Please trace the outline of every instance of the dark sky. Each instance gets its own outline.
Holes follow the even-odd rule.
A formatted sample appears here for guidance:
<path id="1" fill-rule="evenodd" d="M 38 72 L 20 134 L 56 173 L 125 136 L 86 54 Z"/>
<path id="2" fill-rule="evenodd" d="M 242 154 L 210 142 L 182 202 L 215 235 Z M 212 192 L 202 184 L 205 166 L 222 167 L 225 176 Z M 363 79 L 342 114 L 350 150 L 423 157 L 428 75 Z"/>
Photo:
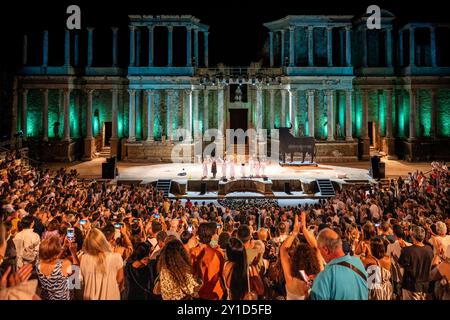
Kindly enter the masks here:
<path id="1" fill-rule="evenodd" d="M 210 59 L 213 63 L 222 61 L 230 65 L 247 65 L 254 60 L 267 38 L 267 31 L 262 24 L 266 22 L 281 18 L 289 14 L 342 14 L 359 15 L 365 12 L 368 5 L 375 4 L 391 11 L 402 21 L 429 21 L 446 22 L 450 20 L 449 13 L 445 8 L 442 0 L 413 1 L 399 0 L 384 1 L 374 0 L 368 1 L 362 0 L 358 1 L 290 0 L 273 0 L 271 5 L 269 1 L 241 0 L 186 0 L 177 2 L 169 0 L 158 1 L 154 0 L 138 1 L 134 0 L 118 1 L 93 0 L 85 1 L 45 0 L 37 1 L 1 1 L 0 8 L 0 28 L 2 43 L 17 44 L 9 46 L 9 56 L 18 57 L 20 50 L 21 33 L 26 32 L 46 29 L 63 31 L 65 27 L 66 14 L 65 10 L 69 4 L 79 4 L 82 11 L 82 27 L 91 26 L 108 27 L 113 25 L 126 28 L 128 14 L 191 14 L 197 16 L 204 23 L 210 25 Z M 6 47 L 2 44 L 2 51 Z"/>

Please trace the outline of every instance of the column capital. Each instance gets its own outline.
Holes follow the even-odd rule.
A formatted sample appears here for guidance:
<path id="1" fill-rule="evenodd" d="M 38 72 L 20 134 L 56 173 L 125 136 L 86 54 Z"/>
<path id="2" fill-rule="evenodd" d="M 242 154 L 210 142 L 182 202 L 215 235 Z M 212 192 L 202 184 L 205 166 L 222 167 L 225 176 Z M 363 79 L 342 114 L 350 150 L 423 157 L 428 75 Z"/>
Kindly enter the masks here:
<path id="1" fill-rule="evenodd" d="M 283 35 L 285 33 L 285 29 L 281 29 L 280 31 Z"/>
<path id="2" fill-rule="evenodd" d="M 129 89 L 127 90 L 130 95 L 135 96 L 136 90 L 137 89 Z"/>
<path id="3" fill-rule="evenodd" d="M 353 26 L 345 26 L 345 30 L 347 31 L 351 31 L 352 27 Z"/>
<path id="4" fill-rule="evenodd" d="M 90 95 L 92 95 L 92 94 L 95 89 L 90 88 L 86 88 L 84 89 L 85 93 L 86 93 Z"/>
<path id="5" fill-rule="evenodd" d="M 289 26 L 288 29 L 291 33 L 292 32 L 295 30 L 295 26 Z"/>
<path id="6" fill-rule="evenodd" d="M 384 90 L 388 93 L 392 94 L 392 93 L 394 89 L 392 88 L 387 88 Z"/>
<path id="7" fill-rule="evenodd" d="M 42 88 L 38 90 L 43 93 L 47 92 L 47 94 L 49 89 L 47 88 Z"/>
<path id="8" fill-rule="evenodd" d="M 146 95 L 149 96 L 154 96 L 155 92 L 155 90 L 153 89 L 146 89 L 145 92 Z"/>
<path id="9" fill-rule="evenodd" d="M 173 32 L 173 26 L 172 25 L 168 25 L 166 26 L 169 32 Z"/>
<path id="10" fill-rule="evenodd" d="M 134 31 L 136 28 L 136 26 L 132 25 L 129 26 L 130 31 Z"/>
<path id="11" fill-rule="evenodd" d="M 384 29 L 384 30 L 389 31 L 391 32 L 393 29 L 393 27 L 391 26 L 386 26 Z"/>
<path id="12" fill-rule="evenodd" d="M 153 31 L 155 27 L 155 25 L 147 25 L 147 27 L 149 31 Z"/>
<path id="13" fill-rule="evenodd" d="M 193 91 L 192 89 L 184 89 L 184 93 L 187 94 L 191 95 Z"/>
<path id="14" fill-rule="evenodd" d="M 346 92 L 350 94 L 354 93 L 356 90 L 352 88 L 348 88 L 350 89 L 345 89 Z"/>
<path id="15" fill-rule="evenodd" d="M 67 94 L 70 93 L 71 89 L 69 88 L 64 88 L 61 90 L 65 93 L 63 94 Z"/>
<path id="16" fill-rule="evenodd" d="M 85 29 L 89 32 L 93 32 L 95 28 L 93 27 L 88 27 Z"/>
<path id="17" fill-rule="evenodd" d="M 326 30 L 329 31 L 333 31 L 331 30 L 335 27 L 333 26 L 326 26 Z"/>
<path id="18" fill-rule="evenodd" d="M 175 90 L 173 89 L 166 89 L 166 93 L 171 96 L 174 94 Z"/>
<path id="19" fill-rule="evenodd" d="M 306 92 L 307 95 L 310 96 L 314 96 L 315 92 L 315 89 L 307 89 Z"/>
<path id="20" fill-rule="evenodd" d="M 313 26 L 308 26 L 307 29 L 309 32 L 312 32 L 314 28 Z"/>
<path id="21" fill-rule="evenodd" d="M 411 31 L 414 31 L 416 27 L 412 25 L 411 25 L 407 28 Z"/>
<path id="22" fill-rule="evenodd" d="M 22 94 L 27 94 L 29 90 L 28 88 L 22 88 L 18 90 L 20 91 L 19 92 Z"/>
<path id="23" fill-rule="evenodd" d="M 110 90 L 112 93 L 116 93 L 117 92 L 118 94 L 119 90 L 118 88 L 111 88 Z"/>
<path id="24" fill-rule="evenodd" d="M 120 29 L 118 27 L 111 27 L 112 32 L 116 32 Z"/>

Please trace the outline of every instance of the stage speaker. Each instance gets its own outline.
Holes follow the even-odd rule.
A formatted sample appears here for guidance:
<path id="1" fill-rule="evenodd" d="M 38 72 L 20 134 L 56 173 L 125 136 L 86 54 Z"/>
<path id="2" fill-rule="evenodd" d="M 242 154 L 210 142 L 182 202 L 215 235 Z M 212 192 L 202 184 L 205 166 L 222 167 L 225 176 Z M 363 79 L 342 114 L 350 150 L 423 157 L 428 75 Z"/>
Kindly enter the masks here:
<path id="1" fill-rule="evenodd" d="M 268 177 L 263 177 L 263 181 L 268 181 Z"/>
<path id="2" fill-rule="evenodd" d="M 379 178 L 381 179 L 385 179 L 385 165 L 387 165 L 383 162 L 380 162 L 379 165 Z"/>
<path id="3" fill-rule="evenodd" d="M 115 166 L 110 164 L 111 163 L 102 163 L 102 179 L 114 179 L 115 177 Z"/>
<path id="4" fill-rule="evenodd" d="M 371 159 L 372 177 L 375 179 L 380 179 L 380 174 L 379 170 L 380 158 L 379 156 L 372 156 Z"/>
<path id="5" fill-rule="evenodd" d="M 206 194 L 207 190 L 207 184 L 205 182 L 201 182 L 200 191 L 200 193 L 201 195 Z"/>
<path id="6" fill-rule="evenodd" d="M 289 182 L 285 182 L 284 185 L 284 192 L 287 194 L 291 194 L 291 189 L 290 184 Z"/>

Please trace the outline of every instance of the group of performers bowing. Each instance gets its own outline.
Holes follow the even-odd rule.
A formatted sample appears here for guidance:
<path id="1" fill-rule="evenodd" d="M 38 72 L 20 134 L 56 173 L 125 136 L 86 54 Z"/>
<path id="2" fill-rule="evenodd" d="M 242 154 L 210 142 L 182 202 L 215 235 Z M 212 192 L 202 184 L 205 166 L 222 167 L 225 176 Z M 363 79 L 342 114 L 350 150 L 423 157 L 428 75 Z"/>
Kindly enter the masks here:
<path id="1" fill-rule="evenodd" d="M 260 178 L 265 176 L 266 163 L 266 159 L 260 159 L 256 157 L 250 157 L 247 163 L 243 157 L 227 156 L 222 157 L 224 158 L 204 158 L 202 164 L 202 179 L 206 179 L 208 176 L 208 172 L 212 173 L 212 178 L 215 179 L 217 175 L 219 165 L 221 167 L 222 179 L 230 178 L 235 180 L 237 168 L 240 167 L 240 174 L 241 178 Z M 210 171 L 208 171 L 208 167 L 210 167 Z"/>

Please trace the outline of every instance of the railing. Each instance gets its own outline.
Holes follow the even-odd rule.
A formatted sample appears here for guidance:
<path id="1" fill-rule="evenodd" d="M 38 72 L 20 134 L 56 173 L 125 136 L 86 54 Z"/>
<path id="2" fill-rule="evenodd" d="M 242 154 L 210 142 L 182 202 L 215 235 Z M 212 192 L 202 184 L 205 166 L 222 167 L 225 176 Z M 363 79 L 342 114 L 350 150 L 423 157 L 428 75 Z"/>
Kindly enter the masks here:
<path id="1" fill-rule="evenodd" d="M 196 68 L 196 75 L 201 76 L 210 76 L 239 77 L 249 77 L 247 78 L 256 77 L 273 77 L 282 76 L 283 72 L 282 68 L 274 68 L 252 67 L 219 67 L 215 68 Z"/>
<path id="2" fill-rule="evenodd" d="M 37 168 L 38 168 L 41 166 L 41 162 L 38 161 L 30 158 L 26 155 L 25 156 L 24 151 L 28 150 L 28 148 L 21 148 L 19 149 L 18 149 L 20 153 L 20 158 L 24 166 L 31 166 Z M 0 152 L 12 152 L 11 150 L 2 146 L 0 146 Z"/>

